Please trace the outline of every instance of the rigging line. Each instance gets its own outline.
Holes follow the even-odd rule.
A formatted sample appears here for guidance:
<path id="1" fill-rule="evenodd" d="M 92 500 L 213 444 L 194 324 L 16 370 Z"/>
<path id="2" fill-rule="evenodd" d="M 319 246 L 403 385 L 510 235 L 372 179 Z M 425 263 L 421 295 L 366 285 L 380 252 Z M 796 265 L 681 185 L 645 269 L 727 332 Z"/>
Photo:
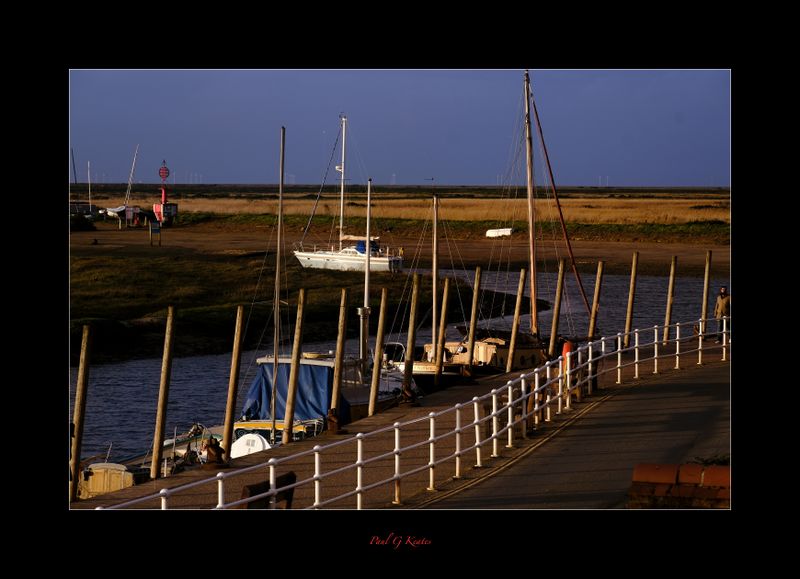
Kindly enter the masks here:
<path id="1" fill-rule="evenodd" d="M 250 323 L 258 296 L 258 292 L 266 265 L 267 258 L 269 254 L 268 248 L 277 230 L 277 227 L 273 227 L 268 239 L 267 248 L 264 253 L 264 256 L 253 295 L 245 324 L 242 340 L 244 344 L 248 332 Z M 262 340 L 266 331 L 267 325 L 265 324 L 256 346 L 256 349 L 260 348 Z M 241 384 L 249 370 L 250 366 L 248 364 L 247 369 L 237 385 Z M 254 363 L 255 357 L 252 363 Z"/>
<path id="2" fill-rule="evenodd" d="M 300 244 L 301 249 L 318 206 L 319 201 L 327 180 L 331 164 L 333 160 L 341 133 L 341 127 L 340 127 L 332 149 L 330 158 L 323 177 L 322 183 L 318 192 L 310 215 L 301 237 Z"/>
<path id="3" fill-rule="evenodd" d="M 572 268 L 583 300 L 588 314 L 590 314 L 591 310 L 575 261 L 574 256 L 564 220 L 554 181 L 552 169 L 547 150 L 535 101 L 531 87 L 531 101 L 533 104 L 534 115 L 541 144 L 543 150 L 549 177 L 550 183 L 555 200 L 564 237 L 570 258 Z"/>
<path id="4" fill-rule="evenodd" d="M 562 255 L 560 239 L 555 223 L 553 198 L 551 190 L 545 188 L 545 196 L 548 201 L 547 206 L 547 214 L 548 218 L 547 223 L 555 257 L 557 262 L 561 259 Z M 562 302 L 564 306 L 561 310 L 560 318 L 565 317 L 567 326 L 571 334 L 575 335 L 575 330 L 574 312 L 571 301 L 569 279 L 565 279 L 562 297 Z M 543 242 L 544 241 L 545 227 L 541 227 L 540 230 Z M 542 166 L 542 172 L 545 171 L 543 153 L 540 162 Z M 548 284 L 548 289 L 552 292 L 552 286 Z M 541 142 L 539 142 L 540 151 L 542 151 L 541 146 Z"/>
<path id="5" fill-rule="evenodd" d="M 399 340 L 403 330 L 404 325 L 410 306 L 410 289 L 408 299 L 406 299 L 406 289 L 414 271 L 415 273 L 421 258 L 422 244 L 425 234 L 427 230 L 428 222 L 425 221 L 414 252 L 412 256 L 411 266 L 408 270 L 408 272 L 401 297 L 401 301 L 404 305 L 404 309 L 399 328 L 395 339 Z M 400 308 L 395 309 L 395 315 L 391 325 L 390 336 L 393 333 Z"/>
<path id="6" fill-rule="evenodd" d="M 463 259 L 458 248 L 458 244 L 454 242 L 456 254 L 459 262 L 461 263 L 461 267 L 464 277 L 461 281 L 468 281 L 469 279 Z M 456 281 L 456 290 L 458 293 L 459 303 L 462 313 L 462 317 L 466 325 L 468 319 L 466 315 L 462 298 L 461 293 L 459 289 L 458 281 Z M 448 228 L 447 222 L 445 222 L 445 228 Z M 453 260 L 451 251 L 451 265 Z M 452 268 L 455 272 L 455 267 L 453 264 Z M 449 247 L 449 236 L 448 238 L 448 249 Z"/>

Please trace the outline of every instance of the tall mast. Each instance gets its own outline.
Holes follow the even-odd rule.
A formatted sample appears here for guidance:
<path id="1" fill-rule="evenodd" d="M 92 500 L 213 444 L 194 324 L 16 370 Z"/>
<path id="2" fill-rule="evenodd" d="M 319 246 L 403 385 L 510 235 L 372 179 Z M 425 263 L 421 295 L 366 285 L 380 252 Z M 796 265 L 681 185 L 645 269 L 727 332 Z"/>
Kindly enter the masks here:
<path id="1" fill-rule="evenodd" d="M 438 234 L 437 230 L 439 201 L 438 194 L 433 193 L 433 223 L 432 278 L 432 294 L 433 298 L 432 305 L 432 329 L 433 359 L 436 359 L 438 341 L 437 337 L 438 303 Z"/>
<path id="2" fill-rule="evenodd" d="M 366 372 L 367 365 L 369 357 L 368 352 L 369 316 L 370 316 L 369 297 L 370 268 L 371 246 L 370 242 L 371 188 L 371 177 L 367 184 L 367 198 L 365 260 L 364 298 L 363 303 L 363 307 L 358 310 L 361 322 L 360 327 L 359 356 L 361 360 L 362 368 L 362 372 Z"/>
<path id="3" fill-rule="evenodd" d="M 342 127 L 342 158 L 340 168 L 341 176 L 340 201 L 339 246 L 339 250 L 342 251 L 342 240 L 344 224 L 343 225 L 344 209 L 345 172 L 346 146 L 346 128 L 347 118 L 343 114 L 341 117 Z"/>
<path id="4" fill-rule="evenodd" d="M 91 194 L 91 178 L 90 161 L 87 161 L 87 167 L 88 189 L 89 212 L 90 214 L 92 213 Z"/>
<path id="5" fill-rule="evenodd" d="M 536 301 L 537 292 L 536 275 L 535 236 L 534 225 L 535 218 L 534 205 L 534 192 L 531 125 L 530 120 L 530 83 L 528 70 L 525 70 L 524 77 L 525 111 L 526 144 L 527 156 L 527 197 L 529 244 L 530 275 L 531 325 L 531 334 L 538 335 L 538 313 Z"/>
<path id="6" fill-rule="evenodd" d="M 126 206 L 128 205 L 131 193 L 132 182 L 134 174 L 136 161 L 138 153 L 139 144 L 137 144 L 129 177 L 128 183 L 124 205 Z"/>
<path id="7" fill-rule="evenodd" d="M 78 182 L 76 169 L 74 152 L 73 148 L 70 149 L 71 153 L 72 165 L 73 171 L 74 183 L 77 187 Z"/>
<path id="8" fill-rule="evenodd" d="M 281 127 L 280 155 L 279 168 L 279 189 L 277 235 L 275 282 L 273 306 L 274 332 L 274 347 L 273 374 L 271 400 L 272 427 L 271 432 L 271 443 L 274 444 L 276 440 L 276 397 L 278 382 L 279 356 L 280 302 L 280 285 L 282 253 L 282 229 L 283 207 L 284 163 L 285 133 L 285 127 Z"/>

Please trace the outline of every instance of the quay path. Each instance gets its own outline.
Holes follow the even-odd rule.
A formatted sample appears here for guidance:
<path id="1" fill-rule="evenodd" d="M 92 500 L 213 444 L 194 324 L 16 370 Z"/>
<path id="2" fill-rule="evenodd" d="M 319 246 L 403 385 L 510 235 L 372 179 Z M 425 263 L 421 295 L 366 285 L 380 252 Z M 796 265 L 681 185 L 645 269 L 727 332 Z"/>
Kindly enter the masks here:
<path id="1" fill-rule="evenodd" d="M 511 509 L 542 508 L 559 509 L 626 508 L 633 469 L 639 463 L 681 464 L 697 459 L 730 454 L 730 388 L 729 365 L 719 363 L 663 375 L 635 387 L 621 389 L 580 417 L 546 444 L 518 457 L 499 472 L 456 494 L 429 502 L 429 508 L 450 509 Z"/>
<path id="2" fill-rule="evenodd" d="M 482 444 L 482 468 L 475 468 L 476 451 L 463 454 L 461 478 L 455 479 L 453 460 L 435 467 L 435 490 L 429 490 L 429 469 L 401 479 L 401 504 L 394 505 L 395 487 L 391 481 L 363 493 L 363 509 L 624 508 L 634 464 L 641 462 L 680 463 L 699 457 L 730 453 L 730 363 L 721 361 L 721 350 L 708 346 L 701 366 L 690 356 L 681 356 L 681 369 L 673 370 L 668 358 L 660 361 L 658 374 L 652 374 L 652 363 L 640 365 L 640 379 L 633 378 L 633 365 L 622 369 L 622 384 L 616 384 L 616 370 L 601 374 L 597 391 L 558 415 L 553 407 L 551 422 L 543 422 L 524 439 L 516 428 L 512 449 L 506 447 L 506 437 L 502 435 L 499 456 L 491 457 L 492 441 Z M 355 433 L 374 431 L 394 423 L 418 418 L 463 403 L 462 428 L 473 422 L 472 400 L 520 375 L 515 373 L 485 377 L 423 397 L 418 406 L 404 404 L 345 426 L 347 433 L 323 435 L 233 460 L 230 470 L 255 465 L 349 438 L 353 440 L 321 454 L 323 473 L 356 462 Z M 219 470 L 196 469 L 71 504 L 72 510 L 106 507 L 214 476 Z M 211 509 L 217 504 L 217 484 L 210 483 L 170 496 L 169 509 Z M 357 488 L 355 468 L 323 478 L 321 489 L 322 502 Z M 268 467 L 226 480 L 225 502 L 239 500 L 243 486 L 268 481 Z M 392 429 L 364 440 L 364 460 L 393 450 L 395 443 Z M 363 486 L 392 477 L 395 465 L 393 456 L 373 462 L 364 471 Z M 309 455 L 280 464 L 277 476 L 293 470 L 299 482 L 314 475 L 314 455 Z M 401 454 L 402 473 L 429 464 L 429 445 L 422 444 Z M 402 429 L 402 446 L 429 439 L 430 430 L 427 419 Z M 295 489 L 292 508 L 306 508 L 314 504 L 314 485 L 308 484 Z M 436 443 L 436 460 L 455 452 L 453 435 Z M 455 418 L 452 412 L 437 418 L 436 435 L 454 429 Z M 331 503 L 325 508 L 356 509 L 355 495 Z M 129 507 L 133 509 L 160 509 L 158 497 Z M 462 433 L 462 449 L 474 444 L 474 426 Z M 482 437 L 491 435 L 491 420 L 487 420 Z M 491 413 L 491 400 L 481 411 Z"/>

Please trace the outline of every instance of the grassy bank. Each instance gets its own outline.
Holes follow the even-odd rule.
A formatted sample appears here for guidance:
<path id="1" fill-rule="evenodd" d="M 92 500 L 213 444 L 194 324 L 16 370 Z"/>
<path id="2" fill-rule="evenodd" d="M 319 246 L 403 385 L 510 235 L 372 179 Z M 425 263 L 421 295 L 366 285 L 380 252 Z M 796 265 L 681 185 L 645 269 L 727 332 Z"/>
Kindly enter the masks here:
<path id="1" fill-rule="evenodd" d="M 272 298 L 275 268 L 274 255 L 267 258 L 222 256 L 186 250 L 180 253 L 179 263 L 175 257 L 153 257 L 130 255 L 77 256 L 72 259 L 71 296 L 71 360 L 76 364 L 82 324 L 90 323 L 95 334 L 92 358 L 94 363 L 161 356 L 167 307 L 174 304 L 176 311 L 174 355 L 183 356 L 229 352 L 232 346 L 237 304 L 245 305 L 246 323 L 244 342 L 245 348 L 266 348 L 272 341 Z M 350 288 L 350 315 L 347 337 L 357 337 L 355 309 L 363 300 L 363 273 L 303 270 L 295 260 L 290 260 L 285 269 L 282 296 L 282 340 L 291 343 L 297 297 L 301 284 L 308 292 L 304 326 L 304 342 L 336 339 L 340 287 Z M 411 280 L 407 274 L 386 274 L 371 275 L 371 303 L 374 314 L 370 319 L 372 335 L 377 328 L 380 288 L 387 286 L 389 299 L 386 331 L 399 331 L 407 322 Z M 471 287 L 455 283 L 450 298 L 449 321 L 463 323 L 462 306 L 468 308 L 471 298 Z M 420 318 L 431 309 L 431 279 L 421 277 Z M 514 297 L 506 297 L 505 311 L 512 311 Z M 495 308 L 502 308 L 502 299 L 496 299 Z"/>

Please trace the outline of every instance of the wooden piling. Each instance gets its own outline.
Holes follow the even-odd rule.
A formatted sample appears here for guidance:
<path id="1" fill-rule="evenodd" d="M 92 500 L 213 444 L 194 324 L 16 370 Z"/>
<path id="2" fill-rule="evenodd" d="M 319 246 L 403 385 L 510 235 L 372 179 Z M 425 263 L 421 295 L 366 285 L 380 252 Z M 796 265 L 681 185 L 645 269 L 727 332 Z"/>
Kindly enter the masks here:
<path id="1" fill-rule="evenodd" d="M 419 289 L 419 274 L 413 273 L 413 285 L 410 309 L 407 342 L 405 353 L 403 384 L 402 388 L 405 398 L 411 398 L 411 384 L 413 372 L 414 357 L 414 353 L 416 342 L 416 319 Z"/>
<path id="2" fill-rule="evenodd" d="M 438 388 L 441 377 L 444 355 L 446 333 L 447 313 L 449 293 L 449 278 L 445 278 L 441 307 L 441 315 L 439 328 L 439 332 L 436 344 L 436 359 L 435 357 L 436 370 L 434 380 L 434 386 Z"/>
<path id="3" fill-rule="evenodd" d="M 669 338 L 669 326 L 671 322 L 671 317 L 673 302 L 675 277 L 677 261 L 677 256 L 672 256 L 671 261 L 670 273 L 667 299 L 663 335 L 663 345 L 666 345 Z"/>
<path id="4" fill-rule="evenodd" d="M 244 314 L 244 309 L 242 305 L 238 305 L 237 310 L 230 374 L 223 433 L 223 440 L 222 447 L 225 453 L 225 461 L 229 463 L 233 437 L 234 414 L 238 391 L 239 370 L 240 364 L 243 322 Z"/>
<path id="5" fill-rule="evenodd" d="M 385 287 L 381 289 L 381 301 L 375 347 L 373 368 L 371 381 L 368 414 L 370 416 L 374 415 L 380 378 L 384 345 L 384 327 L 386 314 L 388 290 Z"/>
<path id="6" fill-rule="evenodd" d="M 626 319 L 624 332 L 623 345 L 624 348 L 628 348 L 630 341 L 630 333 L 632 325 L 632 319 L 634 303 L 636 282 L 638 258 L 639 251 L 635 251 L 633 254 L 630 279 L 629 292 L 626 314 Z"/>
<path id="7" fill-rule="evenodd" d="M 565 263 L 564 257 L 559 260 L 559 267 L 556 294 L 554 304 L 553 315 L 548 353 L 551 358 L 555 356 L 561 303 L 563 291 L 563 287 Z"/>
<path id="8" fill-rule="evenodd" d="M 154 480 L 159 477 L 164 439 L 164 433 L 166 422 L 166 414 L 171 372 L 172 350 L 174 323 L 174 306 L 168 306 L 165 336 L 159 392 L 156 421 L 152 452 L 152 460 L 150 472 L 150 478 Z"/>
<path id="9" fill-rule="evenodd" d="M 346 336 L 347 316 L 347 309 L 349 294 L 349 288 L 342 288 L 341 293 L 337 340 L 335 353 L 331 405 L 331 414 L 336 418 L 338 418 L 339 401 L 343 371 L 343 364 L 344 348 Z"/>
<path id="10" fill-rule="evenodd" d="M 509 349 L 506 367 L 506 372 L 510 372 L 513 368 L 513 361 L 515 353 L 518 330 L 524 291 L 526 280 L 526 271 L 524 267 L 520 271 L 520 277 L 518 285 L 517 297 L 515 307 L 510 340 Z"/>
<path id="11" fill-rule="evenodd" d="M 595 283 L 593 301 L 589 324 L 588 335 L 589 341 L 593 340 L 596 329 L 596 321 L 599 310 L 600 297 L 603 273 L 604 262 L 599 260 L 597 268 L 596 282 Z"/>
<path id="12" fill-rule="evenodd" d="M 706 254 L 706 259 L 704 277 L 703 294 L 703 298 L 701 314 L 701 324 L 700 331 L 701 335 L 706 333 L 706 332 L 708 301 L 710 277 L 710 270 L 712 254 L 712 250 L 708 250 Z"/>
<path id="13" fill-rule="evenodd" d="M 288 444 L 292 442 L 292 430 L 293 426 L 295 402 L 300 363 L 302 339 L 302 329 L 304 310 L 304 306 L 306 298 L 306 288 L 300 288 L 298 297 L 296 321 L 293 345 L 285 411 L 282 444 Z"/>
<path id="14" fill-rule="evenodd" d="M 432 359 L 435 360 L 438 354 L 437 350 L 438 338 L 437 328 L 438 318 L 438 283 L 439 279 L 438 256 L 439 252 L 438 247 L 438 234 L 437 230 L 439 202 L 438 194 L 433 193 L 433 229 L 432 234 L 433 238 L 432 261 L 432 335 L 433 351 Z"/>
<path id="15" fill-rule="evenodd" d="M 91 329 L 89 325 L 83 325 L 80 356 L 73 413 L 70 467 L 69 502 L 73 502 L 77 497 L 80 473 L 80 458 L 88 382 L 89 372 L 89 359 L 91 348 Z"/>
<path id="16" fill-rule="evenodd" d="M 475 272 L 475 277 L 473 291 L 473 297 L 471 311 L 470 324 L 469 328 L 467 356 L 468 362 L 468 370 L 471 374 L 473 363 L 475 339 L 475 335 L 477 320 L 481 279 L 481 267 L 477 266 Z"/>

